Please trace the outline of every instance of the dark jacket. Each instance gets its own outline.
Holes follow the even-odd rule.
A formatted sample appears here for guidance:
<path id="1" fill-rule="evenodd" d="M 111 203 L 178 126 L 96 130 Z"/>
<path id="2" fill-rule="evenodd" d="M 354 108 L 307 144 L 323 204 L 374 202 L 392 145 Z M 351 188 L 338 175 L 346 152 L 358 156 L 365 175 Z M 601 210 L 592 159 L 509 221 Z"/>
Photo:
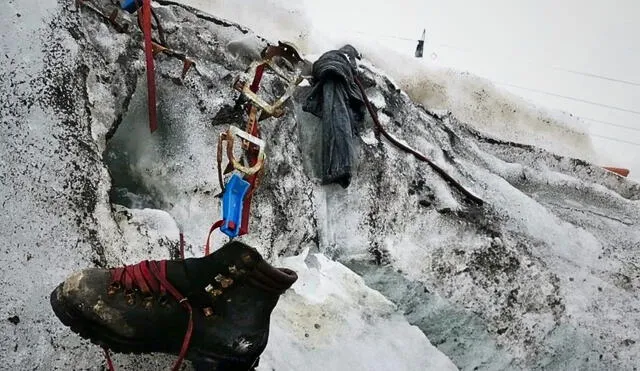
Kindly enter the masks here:
<path id="1" fill-rule="evenodd" d="M 352 165 L 355 154 L 354 146 L 355 122 L 363 119 L 363 99 L 354 80 L 354 76 L 357 72 L 354 59 L 349 57 L 344 49 L 325 52 L 313 65 L 313 86 L 302 107 L 304 111 L 309 112 L 322 119 L 323 127 L 322 184 L 338 183 L 345 188 L 349 185 L 351 179 Z"/>

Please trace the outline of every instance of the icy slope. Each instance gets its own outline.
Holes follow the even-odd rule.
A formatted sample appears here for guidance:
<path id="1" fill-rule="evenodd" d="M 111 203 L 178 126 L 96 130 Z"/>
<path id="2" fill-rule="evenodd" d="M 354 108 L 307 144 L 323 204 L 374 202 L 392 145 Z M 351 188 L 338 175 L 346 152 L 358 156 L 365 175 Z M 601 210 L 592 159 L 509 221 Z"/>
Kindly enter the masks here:
<path id="1" fill-rule="evenodd" d="M 368 91 L 389 131 L 429 156 L 487 202 L 482 208 L 472 206 L 421 162 L 374 138 L 369 120 L 362 127 L 357 173 L 350 188 L 320 187 L 316 179 L 319 121 L 300 110 L 301 88 L 283 118 L 262 123 L 269 150 L 268 170 L 254 201 L 251 232 L 245 239 L 272 261 L 297 268 L 302 278 L 281 300 L 274 315 L 271 344 L 263 357 L 262 369 L 289 369 L 322 367 L 328 361 L 336 369 L 442 369 L 450 365 L 443 353 L 462 369 L 633 369 L 640 349 L 638 323 L 640 186 L 581 161 L 555 155 L 534 147 L 490 139 L 450 115 L 437 115 L 418 106 L 366 61 L 361 66 Z M 229 123 L 242 124 L 229 83 L 264 42 L 244 28 L 175 6 L 157 7 L 171 46 L 196 59 L 197 67 L 181 82 L 181 62 L 164 55 L 157 56 L 160 130 L 150 136 L 145 115 L 144 68 L 139 34 L 120 35 L 89 11 L 74 12 L 72 4 L 64 3 L 42 17 L 39 34 L 55 40 L 9 56 L 19 62 L 27 56 L 38 62 L 11 67 L 14 77 L 4 78 L 9 67 L 3 60 L 2 111 L 3 123 L 2 148 L 2 194 L 9 216 L 1 228 L 5 251 L 2 270 L 3 294 L 0 305 L 4 319 L 18 315 L 21 322 L 2 321 L 0 349 L 8 369 L 59 368 L 100 369 L 99 351 L 79 339 L 55 320 L 46 302 L 50 289 L 73 270 L 93 264 L 112 264 L 175 255 L 178 228 L 185 230 L 190 254 L 199 255 L 209 224 L 219 217 L 218 188 L 214 170 L 215 141 L 219 132 Z M 116 356 L 119 367 L 153 370 L 166 368 L 172 358 Z M 3 43 L 19 41 L 26 45 L 27 33 L 3 33 Z M 267 78 L 264 91 L 272 96 L 282 89 Z M 41 48 L 58 64 L 42 63 Z M 364 282 L 341 264 L 363 276 Z M 217 233 L 214 246 L 224 241 Z M 435 352 L 427 338 L 442 352 Z"/>

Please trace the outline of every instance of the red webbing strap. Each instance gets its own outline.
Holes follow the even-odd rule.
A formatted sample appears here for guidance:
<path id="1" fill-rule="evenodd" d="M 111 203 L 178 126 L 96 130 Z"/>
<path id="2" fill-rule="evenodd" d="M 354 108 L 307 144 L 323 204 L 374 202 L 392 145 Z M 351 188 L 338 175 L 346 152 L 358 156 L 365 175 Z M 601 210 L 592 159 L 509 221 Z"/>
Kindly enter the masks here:
<path id="1" fill-rule="evenodd" d="M 187 311 L 189 316 L 187 330 L 185 334 L 180 352 L 178 358 L 174 364 L 172 371 L 178 371 L 187 353 L 190 342 L 193 332 L 193 311 L 188 299 L 181 294 L 166 278 L 166 261 L 161 261 L 157 263 L 161 266 L 159 270 L 157 266 L 153 261 L 149 266 L 154 276 L 160 283 Z"/>
<path id="2" fill-rule="evenodd" d="M 204 251 L 205 256 L 209 255 L 210 253 L 210 237 L 213 232 L 214 231 L 219 228 L 224 224 L 224 220 L 219 220 L 212 225 L 209 231 L 205 246 L 205 253 Z"/>
<path id="3" fill-rule="evenodd" d="M 259 87 L 264 71 L 266 65 L 264 64 L 260 64 L 256 69 L 256 73 L 252 82 L 250 89 L 254 94 L 258 91 Z"/>
<path id="4" fill-rule="evenodd" d="M 249 227 L 249 220 L 252 197 L 254 192 L 253 191 L 257 177 L 257 173 L 252 175 L 251 175 L 244 178 L 250 185 L 248 192 L 243 202 L 243 209 L 240 229 L 239 232 L 239 236 L 247 234 Z M 257 93 L 264 71 L 266 65 L 263 64 L 257 67 L 255 76 L 250 88 L 252 92 Z M 257 161 L 257 151 L 250 145 L 247 155 L 249 166 L 253 166 Z M 256 137 L 260 138 L 259 121 L 259 117 L 256 117 L 256 121 L 253 130 L 250 134 Z M 256 108 L 252 106 L 249 106 L 247 111 L 250 115 L 251 110 Z"/>
<path id="5" fill-rule="evenodd" d="M 151 292 L 145 276 L 145 273 L 149 274 L 147 273 L 149 272 L 142 272 L 142 268 L 140 267 L 144 264 L 138 264 L 133 266 L 133 273 L 135 281 L 137 285 L 143 293 L 147 293 L 147 294 Z M 151 279 L 150 282 L 152 281 Z"/>
<path id="6" fill-rule="evenodd" d="M 156 130 L 158 126 L 157 122 L 156 99 L 156 89 L 154 67 L 154 61 L 152 37 L 151 18 L 151 0 L 143 0 L 142 10 L 138 13 L 141 18 L 142 31 L 144 35 L 144 48 L 146 60 L 147 89 L 148 91 L 148 104 L 149 126 L 152 133 Z"/>
<path id="7" fill-rule="evenodd" d="M 111 359 L 108 348 L 105 346 L 103 346 L 103 348 L 109 371 L 115 371 L 115 368 Z"/>

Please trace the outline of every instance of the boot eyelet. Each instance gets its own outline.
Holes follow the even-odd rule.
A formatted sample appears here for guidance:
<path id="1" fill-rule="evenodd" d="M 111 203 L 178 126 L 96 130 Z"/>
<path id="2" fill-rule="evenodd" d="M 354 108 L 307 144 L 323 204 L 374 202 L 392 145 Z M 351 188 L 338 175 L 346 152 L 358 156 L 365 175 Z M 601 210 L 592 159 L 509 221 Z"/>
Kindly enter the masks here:
<path id="1" fill-rule="evenodd" d="M 238 270 L 235 265 L 232 265 L 228 267 L 229 273 L 232 275 L 236 276 L 238 274 Z"/>
<path id="2" fill-rule="evenodd" d="M 121 286 L 119 283 L 115 282 L 111 284 L 110 284 L 108 288 L 107 293 L 110 297 L 111 296 L 115 294 L 120 290 Z"/>
<path id="3" fill-rule="evenodd" d="M 133 290 L 128 290 L 126 291 L 125 292 L 125 298 L 128 305 L 131 306 L 135 305 L 136 300 L 135 293 Z"/>
<path id="4" fill-rule="evenodd" d="M 148 296 L 142 299 L 144 300 L 142 301 L 144 309 L 149 310 L 151 310 L 153 306 L 153 299 L 155 299 L 151 296 Z"/>
<path id="5" fill-rule="evenodd" d="M 161 295 L 158 300 L 158 302 L 162 307 L 167 306 L 169 301 L 167 295 Z"/>
<path id="6" fill-rule="evenodd" d="M 246 266 L 250 267 L 254 264 L 254 260 L 250 253 L 246 253 L 241 256 L 242 263 L 243 262 Z"/>
<path id="7" fill-rule="evenodd" d="M 234 281 L 230 278 L 226 278 L 220 282 L 220 284 L 222 288 L 226 288 L 230 287 L 233 283 Z"/>
<path id="8" fill-rule="evenodd" d="M 212 308 L 210 307 L 205 307 L 204 309 L 203 307 L 203 312 L 205 316 L 205 317 L 209 317 L 213 316 L 214 312 Z"/>

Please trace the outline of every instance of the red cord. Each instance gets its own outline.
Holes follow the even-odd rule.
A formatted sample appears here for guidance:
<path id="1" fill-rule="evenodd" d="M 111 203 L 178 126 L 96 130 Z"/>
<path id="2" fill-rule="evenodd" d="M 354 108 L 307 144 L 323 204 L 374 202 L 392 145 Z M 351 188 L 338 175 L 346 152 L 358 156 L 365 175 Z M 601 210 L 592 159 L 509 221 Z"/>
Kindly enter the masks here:
<path id="1" fill-rule="evenodd" d="M 213 232 L 218 228 L 219 228 L 224 224 L 224 220 L 219 220 L 212 225 L 209 231 L 208 236 L 206 241 L 204 255 L 206 256 L 210 254 L 210 237 Z"/>
<path id="2" fill-rule="evenodd" d="M 185 309 L 188 313 L 189 317 L 186 331 L 178 358 L 173 365 L 172 370 L 178 371 L 187 353 L 193 332 L 193 310 L 187 298 L 182 295 L 166 278 L 166 261 L 146 261 L 146 260 L 134 265 L 111 269 L 112 281 L 122 284 L 126 290 L 130 290 L 137 286 L 143 293 L 159 292 L 164 295 L 167 292 L 173 296 Z M 110 357 L 107 348 L 104 348 L 107 361 L 110 371 L 115 371 Z"/>

